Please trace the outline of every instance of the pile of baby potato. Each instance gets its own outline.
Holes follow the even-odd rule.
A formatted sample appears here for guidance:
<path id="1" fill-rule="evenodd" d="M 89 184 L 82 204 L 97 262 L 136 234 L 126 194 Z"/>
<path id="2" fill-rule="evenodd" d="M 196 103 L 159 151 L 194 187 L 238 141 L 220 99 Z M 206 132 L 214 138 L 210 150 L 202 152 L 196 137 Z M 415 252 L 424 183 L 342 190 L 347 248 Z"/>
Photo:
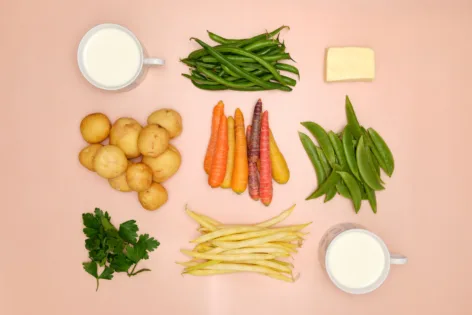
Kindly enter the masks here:
<path id="1" fill-rule="evenodd" d="M 175 174 L 181 165 L 181 154 L 174 146 L 170 144 L 170 140 L 180 135 L 182 131 L 182 119 L 179 113 L 170 109 L 161 109 L 152 113 L 147 120 L 147 126 L 143 127 L 135 119 L 127 117 L 120 118 L 112 125 L 107 116 L 101 113 L 91 113 L 81 120 L 80 129 L 83 139 L 90 144 L 79 152 L 79 161 L 83 166 L 108 180 L 111 187 L 122 192 L 136 191 L 142 207 L 147 210 L 156 210 L 168 201 L 168 194 L 162 183 Z M 104 143 L 109 138 L 109 145 Z M 141 158 L 140 162 L 135 161 Z"/>

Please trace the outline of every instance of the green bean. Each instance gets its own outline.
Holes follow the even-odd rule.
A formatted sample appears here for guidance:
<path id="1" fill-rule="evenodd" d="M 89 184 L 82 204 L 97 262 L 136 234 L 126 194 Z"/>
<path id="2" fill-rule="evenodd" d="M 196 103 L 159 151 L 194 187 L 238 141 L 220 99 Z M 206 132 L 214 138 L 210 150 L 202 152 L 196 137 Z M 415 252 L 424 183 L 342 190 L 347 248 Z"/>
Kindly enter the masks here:
<path id="1" fill-rule="evenodd" d="M 266 56 L 258 57 L 257 55 L 251 54 L 267 62 L 271 61 L 275 61 L 289 59 L 291 58 L 289 54 L 287 53 L 282 53 L 284 54 L 280 54 L 272 56 Z M 226 59 L 232 62 L 245 62 L 250 63 L 255 61 L 255 59 L 251 57 L 247 57 L 236 55 L 224 55 Z M 221 62 L 214 57 L 208 56 L 206 56 L 201 58 L 202 61 L 206 63 L 218 63 Z M 241 50 L 238 48 L 230 48 L 226 47 L 226 48 L 219 49 L 216 51 L 220 52 L 227 51 L 230 49 L 237 49 Z"/>
<path id="2" fill-rule="evenodd" d="M 262 74 L 268 73 L 268 71 L 266 70 L 258 69 L 260 70 L 253 71 L 252 74 L 256 76 L 260 76 Z M 243 69 L 245 69 L 244 67 Z"/>
<path id="3" fill-rule="evenodd" d="M 285 46 L 281 46 L 283 47 L 276 47 L 272 48 L 272 50 L 266 54 L 268 55 L 266 56 L 271 56 L 276 55 L 282 53 L 286 52 L 285 51 Z"/>
<path id="4" fill-rule="evenodd" d="M 225 71 L 222 69 L 218 74 L 219 77 L 222 77 L 224 75 Z"/>
<path id="5" fill-rule="evenodd" d="M 351 199 L 351 194 L 350 196 L 349 190 L 345 184 L 341 181 L 336 185 L 336 189 L 339 194 L 344 197 L 348 199 Z"/>
<path id="6" fill-rule="evenodd" d="M 360 188 L 356 180 L 352 175 L 347 172 L 337 172 L 341 177 L 346 186 L 348 187 L 350 195 L 352 199 L 356 214 L 359 210 L 361 206 L 361 203 L 362 197 Z"/>
<path id="7" fill-rule="evenodd" d="M 194 76 L 198 78 L 199 79 L 206 80 L 207 78 L 194 69 L 194 70 L 191 71 L 192 76 Z"/>
<path id="8" fill-rule="evenodd" d="M 182 76 L 183 76 L 199 84 L 210 85 L 218 85 L 218 83 L 204 79 L 200 78 L 195 75 L 182 74 Z"/>
<path id="9" fill-rule="evenodd" d="M 348 96 L 346 94 L 345 108 L 346 106 L 346 113 L 348 125 L 350 127 L 352 134 L 356 139 L 360 138 L 362 134 L 360 125 L 357 118 L 351 102 Z"/>
<path id="10" fill-rule="evenodd" d="M 246 68 L 257 69 L 269 71 L 264 67 L 260 65 L 261 64 L 250 62 L 252 63 L 241 62 L 237 62 L 237 61 L 233 63 L 243 68 Z M 272 62 L 269 64 L 273 65 L 276 64 Z"/>
<path id="11" fill-rule="evenodd" d="M 345 155 L 347 163 L 351 171 L 355 177 L 359 180 L 360 180 L 359 170 L 358 169 L 355 152 L 353 142 L 352 134 L 349 128 L 347 126 L 344 130 L 343 135 L 342 142 Z"/>
<path id="12" fill-rule="evenodd" d="M 345 154 L 344 152 L 343 145 L 341 141 L 337 135 L 332 131 L 329 131 L 328 134 L 329 139 L 335 152 L 338 161 L 340 165 L 343 170 L 347 167 L 348 167 Z"/>
<path id="13" fill-rule="evenodd" d="M 339 182 L 340 178 L 340 176 L 337 172 L 333 171 L 327 179 L 320 185 L 318 187 L 311 195 L 306 198 L 306 200 L 309 200 L 317 198 L 325 194 L 334 187 L 335 189 L 335 185 Z"/>
<path id="14" fill-rule="evenodd" d="M 320 185 L 324 182 L 326 178 L 326 174 L 321 163 L 320 159 L 316 150 L 316 147 L 312 140 L 305 134 L 301 132 L 299 132 L 299 137 L 302 144 L 314 168 L 316 174 L 318 185 Z"/>
<path id="15" fill-rule="evenodd" d="M 197 69 L 211 79 L 218 83 L 228 87 L 231 88 L 239 89 L 243 88 L 244 89 L 249 87 L 253 87 L 255 84 L 254 82 L 242 83 L 237 83 L 229 81 L 226 80 L 222 78 L 208 70 L 204 68 L 197 67 Z M 263 82 L 265 83 L 267 82 L 260 79 L 262 83 Z M 269 89 L 271 88 L 267 88 L 265 89 Z"/>
<path id="16" fill-rule="evenodd" d="M 374 171 L 371 164 L 369 162 L 369 158 L 367 149 L 364 143 L 364 138 L 362 135 L 358 142 L 356 156 L 360 175 L 363 181 L 370 187 L 375 190 L 380 190 L 384 189 L 379 180 L 377 175 Z"/>
<path id="17" fill-rule="evenodd" d="M 222 69 L 228 74 L 233 77 L 237 78 L 241 78 L 241 76 L 240 76 L 226 66 L 224 65 L 222 65 Z"/>
<path id="18" fill-rule="evenodd" d="M 274 40 L 268 39 L 270 40 L 262 40 L 252 43 L 248 45 L 242 46 L 241 49 L 243 49 L 249 52 L 252 52 L 263 48 L 277 46 L 279 45 L 279 42 Z"/>
<path id="19" fill-rule="evenodd" d="M 325 155 L 331 167 L 335 167 L 334 166 L 336 162 L 336 158 L 334 150 L 329 139 L 328 135 L 324 129 L 319 125 L 313 122 L 302 122 L 301 124 L 310 131 L 317 140 Z"/>
<path id="20" fill-rule="evenodd" d="M 210 38 L 211 39 L 216 42 L 222 44 L 233 44 L 238 43 L 243 40 L 232 40 L 224 38 L 212 32 L 208 31 L 207 32 Z"/>
<path id="21" fill-rule="evenodd" d="M 394 169 L 394 160 L 393 155 L 390 149 L 384 140 L 374 129 L 370 128 L 368 130 L 369 135 L 371 138 L 373 143 L 384 163 L 386 168 L 386 172 L 389 177 L 391 177 L 393 173 Z"/>
<path id="22" fill-rule="evenodd" d="M 299 70 L 294 66 L 288 64 L 280 63 L 276 63 L 274 67 L 279 70 L 281 70 L 289 72 L 296 74 L 300 78 Z"/>
<path id="23" fill-rule="evenodd" d="M 372 209 L 373 213 L 377 213 L 377 203 L 375 191 L 370 188 L 371 187 L 364 187 L 366 192 L 367 198 Z"/>
<path id="24" fill-rule="evenodd" d="M 287 26 L 282 26 L 277 29 L 269 33 L 265 33 L 246 39 L 227 39 L 220 36 L 214 33 L 210 32 L 208 32 L 209 35 L 211 39 L 219 43 L 224 44 L 240 44 L 242 43 L 246 45 L 259 40 L 267 38 L 270 38 L 276 35 L 282 30 L 285 28 L 290 28 Z"/>
<path id="25" fill-rule="evenodd" d="M 210 46 L 198 39 L 194 39 L 204 48 L 215 58 L 223 65 L 223 64 L 236 73 L 242 77 L 250 81 L 255 83 L 260 86 L 267 89 L 278 89 L 286 91 L 290 91 L 293 90 L 289 87 L 263 81 L 259 78 L 253 75 L 248 72 L 243 70 L 232 63 L 226 57 L 222 55 L 218 52 L 214 50 Z M 248 53 L 252 55 L 254 54 Z"/>
<path id="26" fill-rule="evenodd" d="M 185 59 L 181 59 L 181 63 L 182 62 L 187 65 L 193 67 L 197 67 L 195 66 L 199 65 L 208 69 L 213 69 L 217 67 L 217 65 L 213 64 L 206 63 L 193 60 Z"/>
<path id="27" fill-rule="evenodd" d="M 260 56 L 262 56 L 266 55 L 270 52 L 271 52 L 273 47 L 267 47 L 265 48 L 255 52 L 257 54 Z"/>
<path id="28" fill-rule="evenodd" d="M 226 90 L 229 89 L 225 86 L 223 85 L 213 85 L 199 84 L 192 80 L 193 85 L 200 89 L 207 90 Z"/>

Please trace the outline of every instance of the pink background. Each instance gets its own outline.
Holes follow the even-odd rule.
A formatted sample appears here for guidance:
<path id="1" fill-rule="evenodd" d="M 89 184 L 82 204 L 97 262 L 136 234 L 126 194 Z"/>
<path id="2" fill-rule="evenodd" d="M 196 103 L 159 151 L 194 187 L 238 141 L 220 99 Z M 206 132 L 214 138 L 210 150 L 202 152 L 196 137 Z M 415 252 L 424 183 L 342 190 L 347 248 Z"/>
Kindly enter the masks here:
<path id="1" fill-rule="evenodd" d="M 465 199 L 471 175 L 469 138 L 471 131 L 472 41 L 472 1 L 338 1 L 196 1 L 44 0 L 40 1 L 6 0 L 0 1 L 0 85 L 1 195 L 0 314 L 228 314 L 472 314 L 471 266 L 472 213 Z M 112 191 L 107 182 L 80 166 L 76 155 L 85 144 L 78 131 L 81 117 L 100 110 L 113 119 L 129 115 L 144 123 L 148 114 L 161 107 L 175 107 L 184 117 L 184 133 L 174 142 L 184 156 L 181 171 L 166 184 L 170 201 L 156 213 L 142 210 L 135 194 Z M 299 205 L 288 223 L 314 221 L 307 241 L 294 262 L 302 277 L 293 285 L 256 275 L 232 275 L 208 278 L 182 277 L 175 261 L 185 258 L 178 252 L 196 235 L 196 224 L 183 213 L 184 204 L 229 223 L 258 221 L 275 215 L 295 202 Z M 343 101 L 346 93 L 351 97 L 361 123 L 377 128 L 394 151 L 397 167 L 393 178 L 387 180 L 387 190 L 378 194 L 379 213 L 374 216 L 366 203 L 356 216 L 349 201 L 339 197 L 324 205 L 321 200 L 303 201 L 315 186 L 315 175 L 296 134 L 302 120 L 314 120 L 329 129 L 338 129 L 345 123 Z M 270 124 L 291 168 L 292 179 L 286 186 L 276 186 L 274 201 L 269 208 L 225 190 L 212 190 L 205 184 L 202 162 L 209 135 L 211 108 L 220 99 L 225 101 L 227 115 L 240 106 L 247 120 L 258 97 L 270 111 Z M 291 30 L 283 34 L 289 50 L 300 66 L 302 79 L 292 93 L 271 92 L 255 93 L 199 91 L 179 74 L 188 70 L 177 61 L 198 46 L 187 39 L 193 35 L 206 40 L 206 29 L 231 37 L 247 37 L 283 24 L 291 25 Z M 317 261 L 317 244 L 327 228 L 343 221 L 360 222 L 382 237 L 392 251 L 404 253 L 410 260 L 407 266 L 392 267 L 391 275 L 379 290 L 366 296 L 350 296 L 337 290 L 329 281 Z M 166 67 L 152 70 L 139 88 L 123 94 L 108 94 L 94 89 L 81 77 L 76 62 L 76 49 L 82 35 L 93 25 L 105 22 L 119 23 L 129 27 L 153 55 L 167 59 Z M 110 282 L 103 281 L 97 294 L 93 278 L 82 270 L 81 262 L 87 259 L 80 215 L 97 207 L 109 210 L 115 223 L 135 218 L 141 230 L 157 237 L 162 244 L 143 265 L 154 271 L 131 279 L 119 274 Z M 322 74 L 325 47 L 338 45 L 372 46 L 377 56 L 377 77 L 374 83 L 325 84 Z"/>

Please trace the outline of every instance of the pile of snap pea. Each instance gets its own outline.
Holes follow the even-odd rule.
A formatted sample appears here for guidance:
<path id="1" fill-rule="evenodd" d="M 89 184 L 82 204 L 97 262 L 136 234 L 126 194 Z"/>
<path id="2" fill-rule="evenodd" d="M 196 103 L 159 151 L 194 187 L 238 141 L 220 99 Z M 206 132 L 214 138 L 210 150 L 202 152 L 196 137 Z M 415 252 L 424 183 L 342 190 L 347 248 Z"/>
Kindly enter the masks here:
<path id="1" fill-rule="evenodd" d="M 279 71 L 284 71 L 299 75 L 299 70 L 294 66 L 279 61 L 291 59 L 291 55 L 285 52 L 286 48 L 284 42 L 280 42 L 279 35 L 280 31 L 289 26 L 282 26 L 272 32 L 262 34 L 246 39 L 227 39 L 208 31 L 210 39 L 220 44 L 213 47 L 197 38 L 192 38 L 203 48 L 194 51 L 186 58 L 180 60 L 190 67 L 190 74 L 181 74 L 192 82 L 198 88 L 206 90 L 226 90 L 251 91 L 274 90 L 291 91 L 296 82 L 293 78 L 282 75 Z"/>
<path id="2" fill-rule="evenodd" d="M 306 200 L 310 200 L 325 195 L 325 202 L 329 201 L 337 194 L 352 200 L 356 214 L 360 209 L 362 200 L 368 200 L 373 212 L 377 213 L 377 204 L 375 192 L 384 189 L 384 183 L 381 178 L 380 168 L 391 178 L 394 171 L 394 159 L 391 151 L 379 133 L 371 128 L 366 129 L 360 125 L 350 100 L 346 95 L 346 108 L 347 124 L 343 130 L 337 134 L 332 131 L 327 132 L 319 125 L 313 122 L 305 122 L 301 123 L 316 139 L 320 146 L 316 146 L 306 134 L 299 132 L 299 136 L 303 146 L 314 167 L 318 182 L 318 188 Z"/>

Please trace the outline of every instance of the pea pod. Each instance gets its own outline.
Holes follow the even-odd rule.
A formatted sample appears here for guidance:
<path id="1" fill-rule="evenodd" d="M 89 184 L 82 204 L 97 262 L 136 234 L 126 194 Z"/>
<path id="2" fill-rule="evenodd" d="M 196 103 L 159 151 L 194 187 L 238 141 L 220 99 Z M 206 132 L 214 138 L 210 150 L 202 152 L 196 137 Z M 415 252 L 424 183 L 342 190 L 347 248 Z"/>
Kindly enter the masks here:
<path id="1" fill-rule="evenodd" d="M 326 177 L 326 175 L 322 165 L 320 159 L 316 150 L 316 147 L 312 140 L 305 134 L 301 132 L 299 132 L 299 137 L 302 144 L 314 168 L 316 174 L 318 185 L 320 185 L 325 181 Z"/>
<path id="2" fill-rule="evenodd" d="M 345 154 L 344 151 L 343 145 L 341 141 L 337 135 L 332 131 L 329 131 L 328 134 L 329 139 L 331 143 L 335 153 L 338 161 L 342 169 L 344 169 L 348 167 Z"/>
<path id="3" fill-rule="evenodd" d="M 382 184 L 384 184 L 380 176 L 380 168 L 375 158 L 374 158 L 369 146 L 365 146 L 367 152 L 368 162 L 377 178 L 378 181 Z"/>
<path id="4" fill-rule="evenodd" d="M 343 134 L 342 142 L 346 160 L 350 170 L 357 179 L 360 180 L 360 177 L 357 163 L 356 158 L 354 147 L 352 134 L 349 128 L 345 128 Z"/>
<path id="5" fill-rule="evenodd" d="M 357 161 L 360 175 L 363 181 L 370 187 L 375 190 L 383 190 L 384 188 L 379 181 L 378 176 L 373 169 L 372 165 L 370 164 L 369 159 L 367 148 L 364 143 L 364 138 L 362 135 L 358 143 L 356 153 Z"/>
<path id="6" fill-rule="evenodd" d="M 344 197 L 348 199 L 351 199 L 351 196 L 348 187 L 341 181 L 336 185 L 336 189 L 339 194 Z"/>
<path id="7" fill-rule="evenodd" d="M 328 202 L 329 201 L 335 197 L 337 192 L 336 187 L 337 186 L 333 186 L 326 194 L 324 201 L 324 203 Z"/>
<path id="8" fill-rule="evenodd" d="M 337 172 L 341 177 L 346 186 L 348 187 L 350 195 L 354 205 L 355 211 L 357 214 L 361 206 L 361 203 L 362 197 L 360 188 L 356 180 L 352 175 L 347 172 Z"/>
<path id="9" fill-rule="evenodd" d="M 375 213 L 377 213 L 377 203 L 375 191 L 370 188 L 365 186 L 366 195 L 372 210 Z"/>
<path id="10" fill-rule="evenodd" d="M 348 125 L 351 130 L 352 134 L 356 139 L 360 138 L 362 134 L 360 125 L 356 116 L 354 109 L 350 100 L 348 96 L 346 96 L 345 107 Z"/>
<path id="11" fill-rule="evenodd" d="M 278 89 L 286 91 L 291 91 L 291 88 L 284 86 L 279 85 L 274 83 L 266 82 L 255 76 L 245 71 L 231 63 L 231 62 L 218 52 L 214 50 L 210 46 L 198 39 L 194 39 L 204 48 L 223 65 L 223 64 L 236 73 L 242 77 L 243 77 L 250 81 L 255 83 L 261 87 L 268 89 Z"/>
<path id="12" fill-rule="evenodd" d="M 327 179 L 308 197 L 307 196 L 306 200 L 309 200 L 317 198 L 327 193 L 338 183 L 340 179 L 340 175 L 336 172 L 333 171 Z"/>
<path id="13" fill-rule="evenodd" d="M 317 140 L 325 155 L 332 168 L 336 163 L 336 158 L 335 153 L 333 147 L 325 130 L 319 125 L 313 122 L 302 122 L 301 124 L 310 131 Z"/>
<path id="14" fill-rule="evenodd" d="M 328 178 L 332 171 L 332 169 L 322 149 L 321 148 L 316 146 L 315 148 L 326 176 Z M 329 189 L 327 193 L 324 201 L 325 203 L 332 199 L 336 194 L 336 187 L 331 187 L 333 188 Z"/>
<path id="15" fill-rule="evenodd" d="M 373 129 L 369 127 L 368 132 L 370 137 L 381 158 L 381 159 L 384 163 L 386 168 L 386 172 L 389 177 L 391 177 L 393 173 L 394 169 L 394 160 L 393 155 L 390 149 L 387 145 L 383 138 Z"/>

